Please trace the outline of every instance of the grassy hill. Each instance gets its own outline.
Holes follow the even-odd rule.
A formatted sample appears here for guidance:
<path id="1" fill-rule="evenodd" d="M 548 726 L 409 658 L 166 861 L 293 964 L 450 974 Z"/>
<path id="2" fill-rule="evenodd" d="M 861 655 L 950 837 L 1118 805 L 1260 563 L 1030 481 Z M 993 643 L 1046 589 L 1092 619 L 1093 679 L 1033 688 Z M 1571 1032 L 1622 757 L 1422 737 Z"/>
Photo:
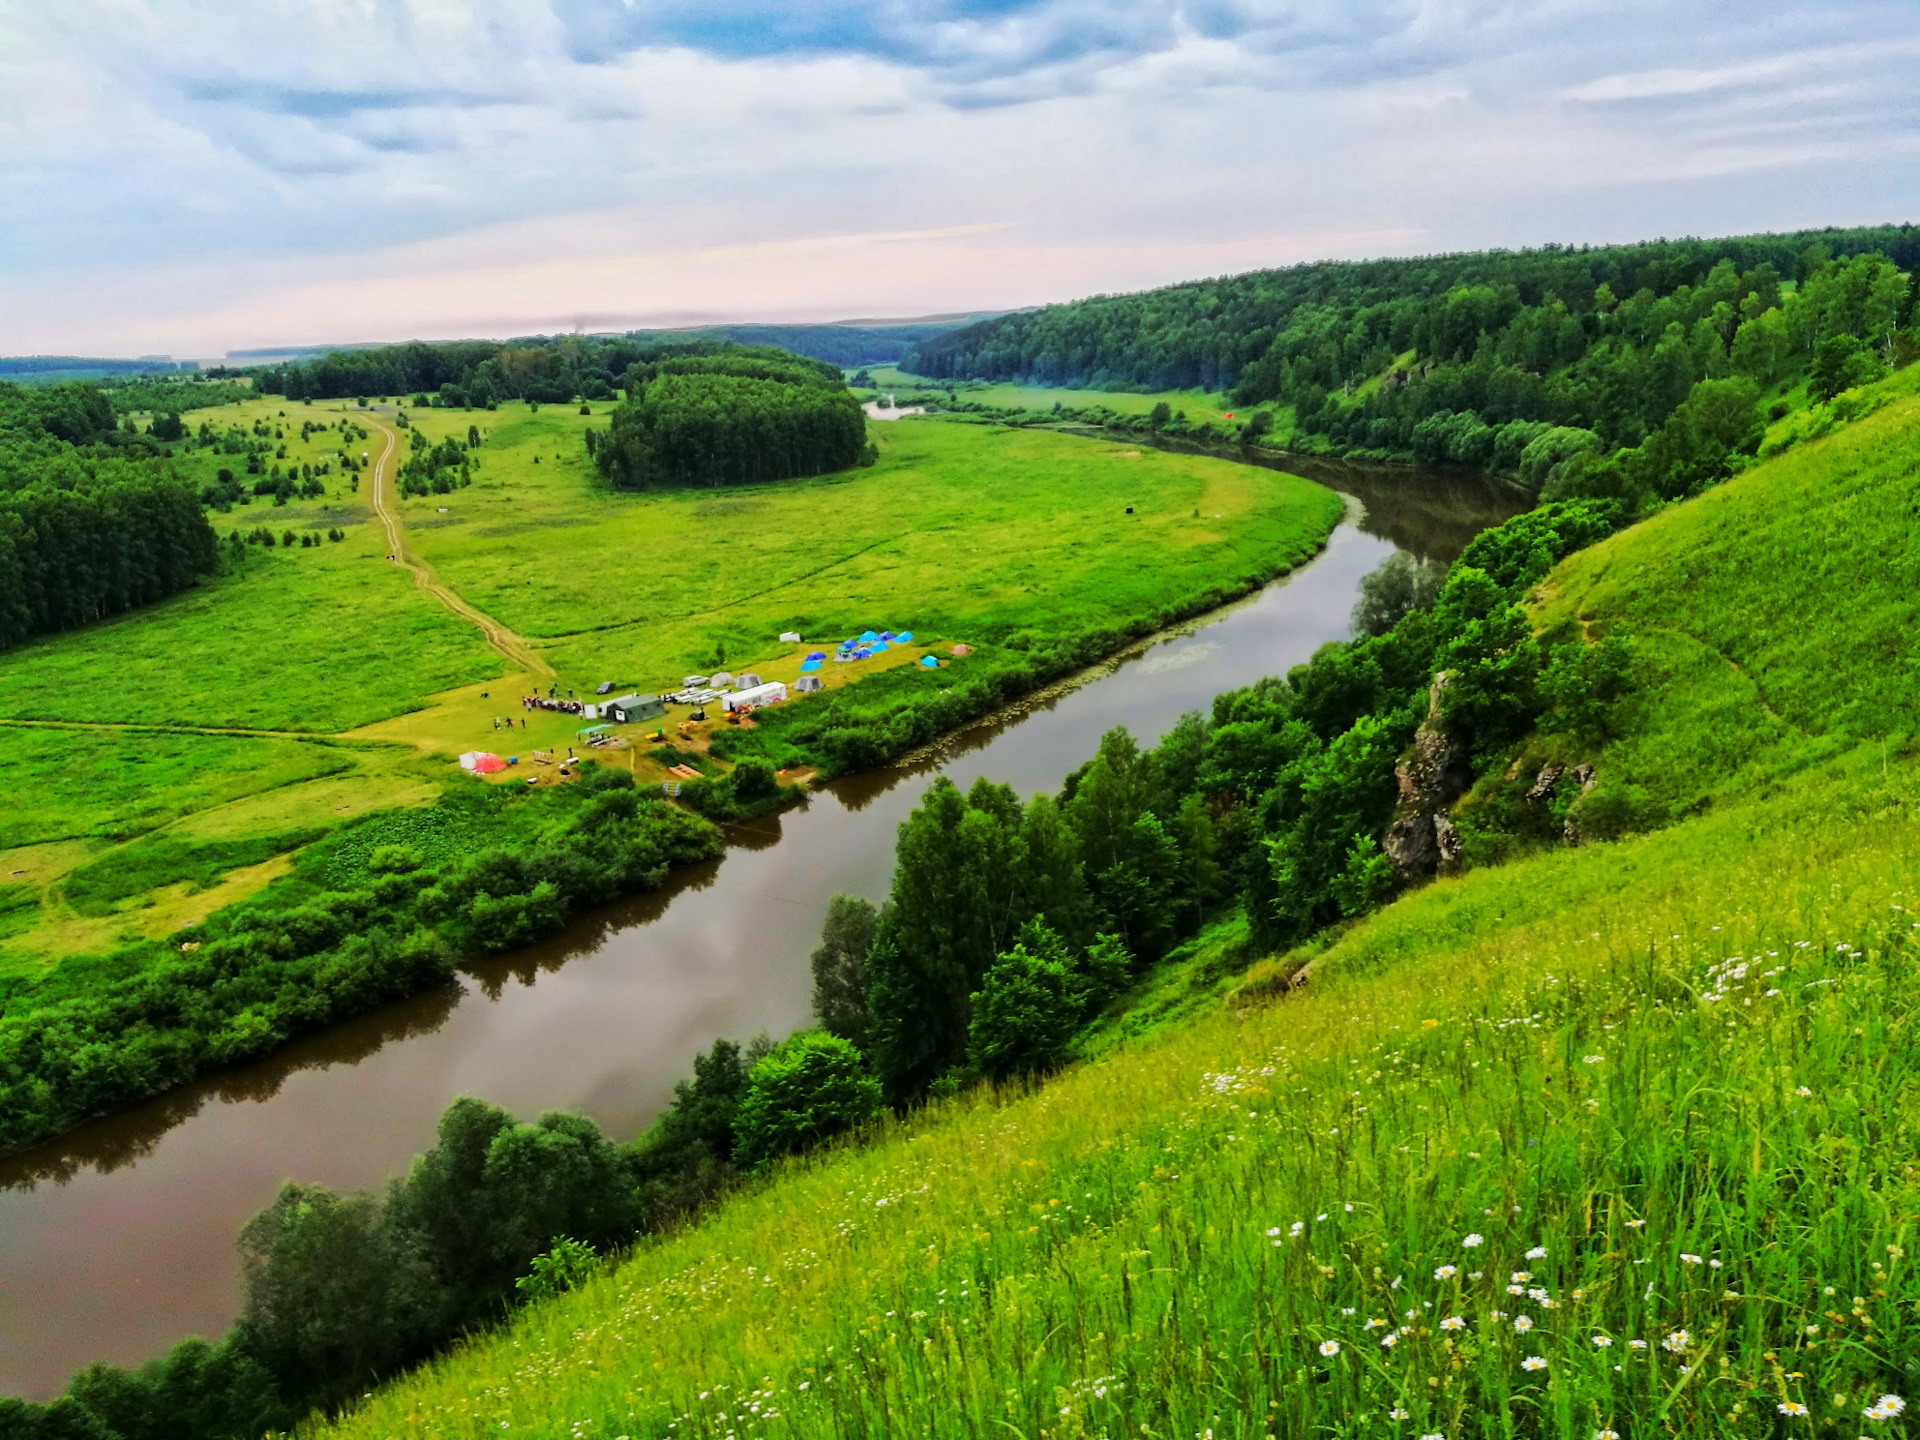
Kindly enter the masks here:
<path id="1" fill-rule="evenodd" d="M 1618 842 L 1508 848 L 1510 859 L 1431 884 L 1303 952 L 1311 982 L 1270 1004 L 1259 989 L 1113 1049 L 1029 1094 L 975 1092 L 784 1167 L 704 1220 L 362 1403 L 323 1432 L 355 1436 L 1217 1435 L 1596 1436 L 1904 1433 L 1897 1410 L 1920 1389 L 1920 1288 L 1907 1261 L 1920 1194 L 1914 866 L 1920 855 L 1911 689 L 1913 448 L 1920 403 L 1897 375 L 1886 407 L 1573 557 L 1538 592 L 1542 628 L 1627 637 L 1637 686 L 1615 738 L 1580 749 L 1563 736 L 1537 736 L 1460 807 L 1468 820 L 1549 759 L 1585 759 L 1625 794 Z"/>

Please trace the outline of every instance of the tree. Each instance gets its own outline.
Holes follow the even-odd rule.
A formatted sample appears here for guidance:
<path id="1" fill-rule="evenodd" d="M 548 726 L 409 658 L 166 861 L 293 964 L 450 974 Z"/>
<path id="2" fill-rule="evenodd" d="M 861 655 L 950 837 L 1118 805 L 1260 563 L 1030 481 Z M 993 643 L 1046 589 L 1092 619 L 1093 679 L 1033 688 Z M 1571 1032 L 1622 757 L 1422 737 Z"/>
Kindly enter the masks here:
<path id="1" fill-rule="evenodd" d="M 865 1046 L 868 1028 L 866 959 L 872 947 L 881 912 L 865 899 L 838 892 L 829 901 L 820 943 L 811 956 L 814 1013 L 824 1030 L 858 1047 Z"/>
<path id="2" fill-rule="evenodd" d="M 1037 923 L 1023 930 L 1020 939 L 988 969 L 980 990 L 973 995 L 969 1058 L 979 1071 L 997 1082 L 1054 1069 L 1065 1059 L 1087 1003 L 1087 987 L 1083 978 L 1076 974 L 1062 942 L 1052 931 Z"/>
<path id="3" fill-rule="evenodd" d="M 743 1166 L 761 1165 L 779 1156 L 796 1153 L 864 1123 L 878 1113 L 883 1099 L 880 1083 L 865 1070 L 859 1051 L 844 1038 L 819 1031 L 803 1031 L 784 1041 L 753 1065 L 735 1123 L 737 1158 Z"/>

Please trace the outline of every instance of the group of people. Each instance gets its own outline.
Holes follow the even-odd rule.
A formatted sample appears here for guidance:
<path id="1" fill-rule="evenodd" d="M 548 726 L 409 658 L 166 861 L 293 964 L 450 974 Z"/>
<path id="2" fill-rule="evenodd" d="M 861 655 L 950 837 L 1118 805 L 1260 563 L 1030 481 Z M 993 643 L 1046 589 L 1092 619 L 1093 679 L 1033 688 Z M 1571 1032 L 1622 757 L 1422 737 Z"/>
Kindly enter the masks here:
<path id="1" fill-rule="evenodd" d="M 580 716 L 583 710 L 583 704 L 574 698 L 574 692 L 569 688 L 567 700 L 557 698 L 556 688 L 550 688 L 547 697 L 535 694 L 522 697 L 523 711 L 536 709 Z"/>

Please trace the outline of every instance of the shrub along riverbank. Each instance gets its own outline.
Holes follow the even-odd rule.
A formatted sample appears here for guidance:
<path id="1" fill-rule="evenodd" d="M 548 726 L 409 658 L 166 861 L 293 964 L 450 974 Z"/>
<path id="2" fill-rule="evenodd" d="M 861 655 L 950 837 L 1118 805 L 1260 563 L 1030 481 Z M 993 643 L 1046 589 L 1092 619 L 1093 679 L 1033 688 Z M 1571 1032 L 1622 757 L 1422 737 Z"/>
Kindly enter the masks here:
<path id="1" fill-rule="evenodd" d="M 706 821 L 635 790 L 630 775 L 608 769 L 538 796 L 496 789 L 448 798 L 432 811 L 401 812 L 347 828 L 301 852 L 292 875 L 250 902 L 228 908 L 171 938 L 176 953 L 157 965 L 131 959 L 118 975 L 113 961 L 60 973 L 14 1000 L 0 1026 L 0 1147 L 17 1148 L 220 1065 L 252 1059 L 291 1038 L 449 978 L 458 957 L 518 948 L 555 932 L 572 912 L 661 884 L 669 868 L 718 856 L 719 833 Z"/>

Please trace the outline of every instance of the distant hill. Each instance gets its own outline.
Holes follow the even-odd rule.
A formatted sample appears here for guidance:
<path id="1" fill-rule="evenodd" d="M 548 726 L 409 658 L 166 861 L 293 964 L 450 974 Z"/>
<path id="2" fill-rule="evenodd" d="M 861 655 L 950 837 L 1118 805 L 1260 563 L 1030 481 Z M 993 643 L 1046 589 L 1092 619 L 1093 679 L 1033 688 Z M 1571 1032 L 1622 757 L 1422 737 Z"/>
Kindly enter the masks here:
<path id="1" fill-rule="evenodd" d="M 0 379 L 22 385 L 42 385 L 81 380 L 97 380 L 114 376 L 198 370 L 197 362 L 177 362 L 168 356 L 148 356 L 130 359 L 71 356 L 24 356 L 20 357 L 0 357 Z"/>

